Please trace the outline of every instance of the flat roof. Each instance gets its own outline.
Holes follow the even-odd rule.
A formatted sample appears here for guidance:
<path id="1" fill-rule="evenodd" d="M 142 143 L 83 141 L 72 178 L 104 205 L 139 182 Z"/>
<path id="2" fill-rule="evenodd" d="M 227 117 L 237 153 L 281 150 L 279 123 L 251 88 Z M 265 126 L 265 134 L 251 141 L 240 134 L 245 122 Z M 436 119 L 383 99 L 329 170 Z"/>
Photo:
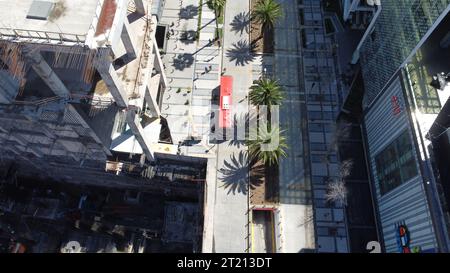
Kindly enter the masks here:
<path id="1" fill-rule="evenodd" d="M 99 1 L 97 0 L 19 0 L 0 0 L 0 32 L 6 35 L 7 29 L 12 29 L 20 31 L 34 31 L 58 33 L 73 35 L 85 36 L 88 32 L 90 28 L 94 18 Z M 32 19 L 28 18 L 32 5 L 34 1 L 50 2 L 54 2 L 54 7 L 50 12 L 47 20 L 43 19 Z"/>

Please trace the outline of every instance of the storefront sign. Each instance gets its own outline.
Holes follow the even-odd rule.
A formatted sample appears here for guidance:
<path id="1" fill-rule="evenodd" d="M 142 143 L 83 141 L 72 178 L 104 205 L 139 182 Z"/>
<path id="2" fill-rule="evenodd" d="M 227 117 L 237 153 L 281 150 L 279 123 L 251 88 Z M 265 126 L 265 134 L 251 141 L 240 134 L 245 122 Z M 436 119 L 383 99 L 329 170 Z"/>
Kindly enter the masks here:
<path id="1" fill-rule="evenodd" d="M 393 112 L 394 115 L 397 115 L 401 113 L 402 111 L 401 104 L 400 106 L 399 98 L 396 96 L 392 96 L 391 101 Z"/>

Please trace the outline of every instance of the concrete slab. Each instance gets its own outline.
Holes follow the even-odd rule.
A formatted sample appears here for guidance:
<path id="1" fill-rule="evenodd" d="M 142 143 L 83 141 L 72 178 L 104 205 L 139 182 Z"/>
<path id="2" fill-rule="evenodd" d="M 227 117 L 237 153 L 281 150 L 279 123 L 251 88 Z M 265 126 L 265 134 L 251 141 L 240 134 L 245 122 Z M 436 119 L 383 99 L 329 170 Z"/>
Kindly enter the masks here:
<path id="1" fill-rule="evenodd" d="M 18 1 L 0 0 L 0 18 L 2 18 L 2 25 L 0 28 L 0 32 L 2 32 L 1 28 L 17 29 L 27 31 L 35 31 L 61 33 L 84 36 L 88 33 L 93 21 L 97 7 L 98 1 L 84 0 L 79 0 L 63 1 L 62 4 L 57 6 L 58 10 L 53 8 L 48 19 L 47 20 L 27 19 L 27 15 L 34 0 L 24 0 Z"/>

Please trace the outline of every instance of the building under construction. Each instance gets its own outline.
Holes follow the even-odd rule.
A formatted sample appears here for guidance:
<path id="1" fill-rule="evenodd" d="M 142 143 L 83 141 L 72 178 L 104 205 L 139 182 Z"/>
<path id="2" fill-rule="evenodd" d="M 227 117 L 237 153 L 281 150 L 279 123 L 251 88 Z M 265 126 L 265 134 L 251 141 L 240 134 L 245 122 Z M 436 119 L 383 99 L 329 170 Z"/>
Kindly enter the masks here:
<path id="1" fill-rule="evenodd" d="M 160 225 L 154 228 L 163 242 L 179 241 L 183 243 L 191 239 L 183 237 L 184 223 L 178 223 L 179 217 L 174 215 L 186 211 L 186 217 L 201 219 L 203 204 L 203 183 L 206 170 L 205 163 L 198 159 L 179 157 L 178 146 L 172 143 L 170 131 L 166 120 L 160 116 L 160 108 L 167 81 L 155 36 L 158 22 L 158 14 L 165 1 L 139 0 L 24 0 L 18 1 L 0 0 L 0 124 L 0 191 L 3 195 L 3 205 L 0 209 L 3 220 L 26 216 L 20 208 L 20 200 L 11 203 L 12 196 L 4 189 L 22 187 L 16 182 L 20 180 L 33 181 L 27 185 L 30 192 L 41 191 L 43 181 L 70 182 L 73 190 L 86 187 L 110 187 L 104 191 L 132 192 L 138 196 L 151 194 L 168 203 L 159 207 L 161 214 L 156 216 L 146 215 L 150 221 L 159 221 Z M 195 237 L 201 230 L 201 220 L 196 225 L 188 224 L 197 231 L 188 233 Z M 124 218 L 134 215 L 131 208 L 122 213 Z M 20 221 L 10 227 L 20 229 Z M 58 202 L 67 202 L 64 198 L 57 197 Z M 71 209 L 81 210 L 76 203 Z M 69 188 L 69 184 L 55 183 L 63 186 Z M 183 200 L 189 200 L 189 205 L 184 205 Z M 75 194 L 67 188 L 68 194 Z M 144 223 L 142 230 L 148 229 Z"/>
<path id="2" fill-rule="evenodd" d="M 55 161 L 78 165 L 98 162 L 104 166 L 106 160 L 116 154 L 142 155 L 141 162 L 154 160 L 156 150 L 165 148 L 165 152 L 171 153 L 170 134 L 160 116 L 160 106 L 163 93 L 166 87 L 166 78 L 155 38 L 157 18 L 146 11 L 152 8 L 152 0 L 30 0 L 18 1 L 0 0 L 1 7 L 0 14 L 0 142 L 0 153 L 3 158 L 19 159 L 42 170 L 44 164 Z M 160 143 L 161 138 L 168 143 L 167 147 Z"/>

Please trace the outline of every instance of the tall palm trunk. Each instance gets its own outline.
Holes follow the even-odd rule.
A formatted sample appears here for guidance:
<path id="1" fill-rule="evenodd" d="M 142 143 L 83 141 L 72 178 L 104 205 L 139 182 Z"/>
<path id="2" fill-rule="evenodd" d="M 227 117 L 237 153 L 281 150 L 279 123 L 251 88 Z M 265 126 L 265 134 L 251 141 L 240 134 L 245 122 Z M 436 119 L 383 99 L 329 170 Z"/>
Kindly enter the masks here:
<path id="1" fill-rule="evenodd" d="M 221 15 L 221 8 L 217 8 L 217 6 L 214 10 L 215 15 L 216 17 L 215 21 L 216 25 L 216 37 L 219 41 L 221 37 L 219 37 L 220 33 L 219 32 L 219 25 L 218 20 Z"/>
<path id="2" fill-rule="evenodd" d="M 258 40 L 263 39 L 265 36 L 266 31 L 268 27 L 267 23 L 263 23 L 261 28 L 260 35 L 258 38 Z"/>

